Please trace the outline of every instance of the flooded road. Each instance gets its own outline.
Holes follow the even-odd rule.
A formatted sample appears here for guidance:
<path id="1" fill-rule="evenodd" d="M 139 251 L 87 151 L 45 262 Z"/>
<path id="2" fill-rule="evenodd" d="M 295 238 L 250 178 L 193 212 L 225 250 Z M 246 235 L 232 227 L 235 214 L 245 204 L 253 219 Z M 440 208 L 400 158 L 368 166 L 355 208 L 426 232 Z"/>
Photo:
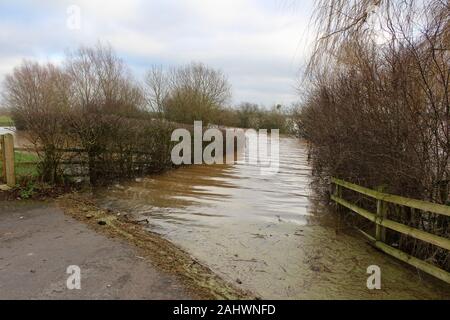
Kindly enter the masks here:
<path id="1" fill-rule="evenodd" d="M 143 221 L 142 226 L 161 235 L 181 247 L 226 280 L 265 299 L 450 299 L 449 287 L 433 279 L 420 277 L 415 270 L 375 250 L 351 231 L 336 232 L 336 224 L 331 215 L 324 215 L 324 209 L 315 205 L 314 194 L 310 187 L 311 171 L 307 161 L 306 144 L 296 139 L 282 138 L 280 144 L 280 172 L 272 176 L 261 175 L 259 169 L 245 164 L 205 166 L 190 166 L 96 191 L 95 199 L 101 206 L 132 215 L 138 220 Z M 382 290 L 371 291 L 367 289 L 367 268 L 372 265 L 380 266 L 382 273 Z"/>

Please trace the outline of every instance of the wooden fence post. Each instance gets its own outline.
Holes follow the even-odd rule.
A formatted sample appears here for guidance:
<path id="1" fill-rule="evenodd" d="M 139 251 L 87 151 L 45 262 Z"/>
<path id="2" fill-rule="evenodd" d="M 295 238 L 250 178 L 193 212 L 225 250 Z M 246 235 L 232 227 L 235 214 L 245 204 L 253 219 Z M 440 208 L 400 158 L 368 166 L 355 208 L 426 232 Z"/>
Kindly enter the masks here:
<path id="1" fill-rule="evenodd" d="M 442 235 L 433 234 L 428 232 L 422 228 L 416 228 L 388 219 L 389 209 L 397 211 L 400 206 L 410 208 L 413 216 L 415 210 L 439 214 L 446 217 L 450 217 L 450 206 L 418 200 L 385 193 L 387 188 L 377 188 L 377 191 L 356 185 L 333 177 L 331 182 L 342 187 L 336 188 L 332 198 L 337 204 L 354 212 L 376 224 L 376 236 L 375 238 L 360 229 L 362 234 L 366 236 L 374 246 L 386 253 L 433 276 L 450 284 L 450 273 L 441 268 L 392 247 L 386 244 L 386 230 L 388 229 L 399 233 L 440 247 L 446 250 L 450 250 L 450 239 Z M 377 213 L 375 214 L 352 203 L 343 199 L 338 195 L 342 193 L 342 188 L 354 191 L 360 194 L 377 200 Z M 390 207 L 391 203 L 395 207 Z"/>
<path id="2" fill-rule="evenodd" d="M 377 200 L 377 210 L 376 217 L 377 215 L 376 232 L 376 241 L 386 242 L 386 228 L 377 223 L 379 223 L 387 217 L 387 203 L 381 200 Z M 382 192 L 385 190 L 384 186 L 382 186 L 377 188 L 377 191 Z"/>
<path id="3" fill-rule="evenodd" d="M 3 143 L 4 151 L 1 153 L 4 153 L 4 165 L 3 165 L 6 171 L 5 170 L 6 184 L 10 187 L 15 187 L 16 183 L 14 161 L 15 163 L 14 154 L 14 139 L 12 134 L 5 134 L 3 137 Z"/>
<path id="4" fill-rule="evenodd" d="M 335 197 L 340 198 L 342 197 L 342 189 L 340 185 L 336 184 L 333 185 L 335 186 L 334 195 Z M 339 212 L 340 207 L 338 204 L 337 211 Z"/>
<path id="5" fill-rule="evenodd" d="M 0 135 L 0 145 L 1 151 L 0 155 L 1 159 L 0 160 L 2 163 L 2 177 L 3 181 L 6 181 L 6 164 L 5 166 L 6 158 L 4 140 L 4 135 Z"/>
<path id="6" fill-rule="evenodd" d="M 341 198 L 342 196 L 342 187 L 340 185 L 336 184 L 335 185 L 335 194 L 333 194 L 337 197 Z"/>
<path id="7" fill-rule="evenodd" d="M 336 234 L 338 234 L 340 229 L 341 221 L 341 215 L 343 208 L 338 203 L 336 210 L 337 214 L 336 227 L 336 231 L 335 229 Z M 340 185 L 336 184 L 335 185 L 335 190 L 334 195 L 335 197 L 342 198 L 342 188 Z"/>

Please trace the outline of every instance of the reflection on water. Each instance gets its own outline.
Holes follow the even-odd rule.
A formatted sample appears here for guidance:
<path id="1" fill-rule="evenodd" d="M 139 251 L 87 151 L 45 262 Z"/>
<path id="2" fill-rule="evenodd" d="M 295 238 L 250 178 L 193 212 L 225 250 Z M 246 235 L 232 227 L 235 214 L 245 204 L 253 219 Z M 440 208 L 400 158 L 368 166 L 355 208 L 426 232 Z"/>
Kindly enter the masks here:
<path id="1" fill-rule="evenodd" d="M 138 219 L 146 218 L 149 223 L 146 227 L 179 245 L 226 279 L 265 298 L 273 299 L 360 298 L 435 298 L 450 297 L 446 287 L 438 290 L 435 283 L 420 281 L 415 273 L 392 259 L 375 251 L 360 239 L 347 234 L 336 233 L 334 228 L 319 223 L 314 219 L 316 207 L 313 203 L 313 193 L 310 188 L 310 168 L 307 162 L 306 145 L 296 139 L 282 138 L 280 142 L 280 169 L 278 174 L 270 176 L 261 175 L 259 168 L 241 163 L 235 165 L 191 166 L 97 191 L 96 198 L 101 205 L 134 215 Z M 383 290 L 376 292 L 369 291 L 366 286 L 368 265 L 378 264 L 383 269 Z"/>
<path id="2" fill-rule="evenodd" d="M 157 224 L 163 234 L 174 229 L 173 223 L 178 221 L 189 222 L 206 227 L 214 228 L 218 226 L 218 218 L 231 220 L 242 219 L 270 221 L 287 221 L 301 225 L 305 225 L 308 212 L 309 203 L 308 198 L 310 193 L 308 185 L 310 169 L 305 165 L 304 153 L 300 152 L 292 155 L 286 163 L 281 162 L 279 174 L 271 176 L 261 175 L 259 168 L 248 166 L 242 163 L 232 166 L 226 165 L 206 166 L 192 166 L 168 172 L 162 175 L 143 179 L 138 182 L 113 188 L 110 194 L 116 197 L 116 205 L 131 209 L 137 214 L 153 217 L 165 217 Z M 281 148 L 288 148 L 295 143 L 295 140 L 286 140 Z"/>

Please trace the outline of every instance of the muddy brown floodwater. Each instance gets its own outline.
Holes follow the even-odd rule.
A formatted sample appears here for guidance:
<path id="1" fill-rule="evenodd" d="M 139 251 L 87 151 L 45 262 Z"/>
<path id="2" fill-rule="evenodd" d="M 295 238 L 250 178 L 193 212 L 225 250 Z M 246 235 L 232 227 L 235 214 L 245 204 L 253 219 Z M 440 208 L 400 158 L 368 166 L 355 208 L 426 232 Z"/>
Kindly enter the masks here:
<path id="1" fill-rule="evenodd" d="M 307 161 L 306 144 L 296 139 L 282 138 L 280 144 L 280 172 L 274 176 L 261 175 L 259 169 L 245 164 L 185 167 L 162 174 L 99 190 L 95 194 L 96 201 L 103 207 L 130 214 L 139 220 L 149 221 L 142 226 L 159 234 L 185 250 L 226 280 L 265 299 L 450 299 L 450 289 L 447 285 L 424 275 L 396 260 L 377 251 L 352 231 L 337 232 L 332 216 L 324 219 L 323 209 L 315 205 L 314 194 L 310 187 L 311 171 Z M 372 265 L 380 266 L 382 274 L 382 290 L 372 291 L 367 289 L 367 268 Z"/>

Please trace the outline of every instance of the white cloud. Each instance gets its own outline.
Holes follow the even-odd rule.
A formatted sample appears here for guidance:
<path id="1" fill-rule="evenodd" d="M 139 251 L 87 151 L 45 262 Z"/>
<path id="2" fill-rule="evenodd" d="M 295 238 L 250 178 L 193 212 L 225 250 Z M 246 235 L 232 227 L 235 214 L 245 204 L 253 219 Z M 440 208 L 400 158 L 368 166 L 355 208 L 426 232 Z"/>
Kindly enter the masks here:
<path id="1" fill-rule="evenodd" d="M 108 42 L 118 51 L 133 55 L 144 56 L 153 56 L 159 54 L 163 54 L 165 47 L 163 43 L 158 41 L 154 39 L 149 36 L 143 34 L 132 30 L 121 30 L 121 32 L 107 35 L 103 40 Z"/>
<path id="2" fill-rule="evenodd" d="M 22 1 L 20 7 L 12 0 L 9 4 L 3 1 L 0 8 L 15 7 L 14 17 L 8 17 L 8 10 L 0 12 L 0 77 L 7 72 L 24 57 L 34 57 L 40 60 L 47 58 L 56 61 L 60 60 L 64 51 L 82 44 L 91 45 L 100 40 L 109 42 L 134 70 L 141 74 L 147 66 L 155 63 L 172 64 L 201 61 L 220 69 L 229 75 L 234 91 L 234 102 L 245 100 L 268 105 L 275 103 L 289 103 L 297 99 L 294 88 L 297 72 L 303 63 L 306 53 L 306 44 L 311 40 L 304 35 L 309 19 L 311 0 L 301 1 L 295 10 L 287 5 L 288 0 L 158 0 L 149 1 L 137 0 L 118 1 L 96 0 L 49 0 L 40 2 Z M 81 6 L 82 28 L 79 32 L 66 29 L 67 6 L 75 4 Z M 25 19 L 16 14 L 22 11 Z"/>

